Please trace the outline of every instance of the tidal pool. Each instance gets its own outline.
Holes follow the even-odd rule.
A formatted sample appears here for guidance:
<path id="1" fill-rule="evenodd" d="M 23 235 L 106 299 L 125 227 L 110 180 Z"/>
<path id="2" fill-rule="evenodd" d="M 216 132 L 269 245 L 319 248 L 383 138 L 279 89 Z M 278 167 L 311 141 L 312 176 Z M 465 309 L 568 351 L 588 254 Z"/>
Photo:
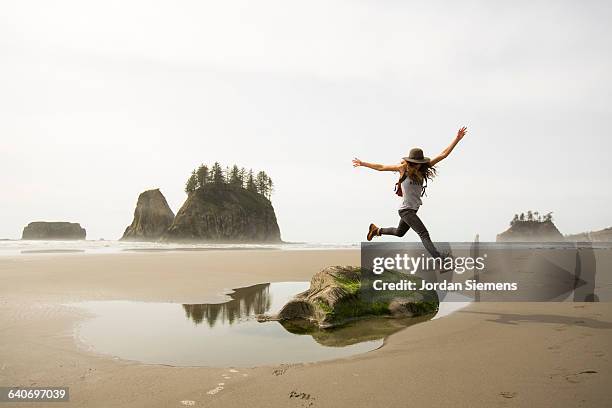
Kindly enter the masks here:
<path id="1" fill-rule="evenodd" d="M 385 337 L 410 325 L 431 318 L 431 316 L 414 319 L 396 319 L 376 318 L 359 321 L 331 330 L 304 330 L 298 327 L 284 326 L 277 322 L 257 322 L 255 315 L 276 313 L 291 297 L 309 288 L 309 282 L 274 282 L 237 289 L 228 295 L 232 300 L 217 304 L 186 304 L 128 301 L 94 301 L 77 303 L 72 305 L 83 308 L 93 316 L 82 322 L 76 329 L 77 338 L 92 351 L 128 360 L 132 360 L 150 364 L 162 364 L 176 366 L 243 367 L 288 363 L 311 362 L 345 357 L 373 350 L 381 346 Z"/>

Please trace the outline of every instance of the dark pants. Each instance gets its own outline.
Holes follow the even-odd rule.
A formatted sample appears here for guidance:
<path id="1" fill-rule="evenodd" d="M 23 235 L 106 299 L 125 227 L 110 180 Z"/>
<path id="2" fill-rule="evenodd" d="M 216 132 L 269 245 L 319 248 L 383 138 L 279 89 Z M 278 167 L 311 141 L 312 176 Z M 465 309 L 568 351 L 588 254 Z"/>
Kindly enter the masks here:
<path id="1" fill-rule="evenodd" d="M 425 226 L 417 214 L 417 211 L 412 209 L 404 209 L 399 210 L 400 220 L 397 228 L 391 227 L 379 229 L 381 235 L 392 235 L 400 237 L 403 237 L 411 227 L 419 236 L 424 246 L 431 255 L 433 257 L 437 258 L 442 256 L 435 247 L 432 242 Z"/>

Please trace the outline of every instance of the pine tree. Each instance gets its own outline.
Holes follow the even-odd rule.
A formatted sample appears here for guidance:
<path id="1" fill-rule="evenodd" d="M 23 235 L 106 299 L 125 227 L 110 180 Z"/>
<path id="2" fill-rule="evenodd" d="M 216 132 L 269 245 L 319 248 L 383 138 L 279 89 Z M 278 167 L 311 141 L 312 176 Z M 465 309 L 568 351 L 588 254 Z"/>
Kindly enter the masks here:
<path id="1" fill-rule="evenodd" d="M 253 172 L 253 170 L 251 169 L 248 174 L 247 181 L 246 185 L 247 184 L 246 188 L 248 191 L 257 192 L 257 188 L 254 177 Z"/>
<path id="2" fill-rule="evenodd" d="M 213 183 L 218 184 L 223 184 L 225 181 L 222 168 L 218 162 L 215 162 L 211 170 L 211 179 Z"/>
<path id="3" fill-rule="evenodd" d="M 245 185 L 247 174 L 246 170 L 243 166 L 239 171 L 239 175 L 240 185 L 242 188 L 246 188 L 246 183 Z"/>
<path id="4" fill-rule="evenodd" d="M 268 188 L 267 176 L 264 171 L 259 171 L 257 174 L 255 182 L 257 187 L 257 192 L 263 196 L 267 196 Z"/>
<path id="5" fill-rule="evenodd" d="M 274 185 L 272 179 L 268 177 L 268 198 L 270 201 L 271 197 L 271 196 L 274 190 Z"/>
<path id="6" fill-rule="evenodd" d="M 197 178 L 197 188 L 202 188 L 203 186 L 209 182 L 209 170 L 207 166 L 203 164 L 201 164 L 198 168 L 196 172 Z"/>
<path id="7" fill-rule="evenodd" d="M 185 191 L 188 194 L 193 192 L 196 190 L 198 183 L 198 178 L 196 173 L 194 169 L 191 175 L 186 182 Z"/>
<path id="8" fill-rule="evenodd" d="M 230 185 L 242 187 L 242 181 L 240 177 L 240 171 L 236 164 L 231 168 L 230 173 L 228 179 Z"/>

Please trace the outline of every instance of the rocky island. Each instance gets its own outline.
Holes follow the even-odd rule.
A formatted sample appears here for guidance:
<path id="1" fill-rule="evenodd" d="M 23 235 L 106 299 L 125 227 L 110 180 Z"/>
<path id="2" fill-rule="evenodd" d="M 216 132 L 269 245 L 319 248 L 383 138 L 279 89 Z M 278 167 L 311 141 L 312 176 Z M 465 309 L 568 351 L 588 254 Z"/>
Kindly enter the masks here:
<path id="1" fill-rule="evenodd" d="M 159 189 L 154 189 L 145 191 L 139 195 L 132 223 L 126 228 L 121 240 L 142 241 L 156 241 L 165 233 L 174 220 L 174 214 L 168 204 L 164 196 Z"/>
<path id="2" fill-rule="evenodd" d="M 497 235 L 496 242 L 562 242 L 566 240 L 554 224 L 552 220 L 552 212 L 540 217 L 538 212 L 527 211 L 527 214 L 521 213 L 520 215 L 516 214 L 510 223 L 510 227 L 505 231 Z"/>
<path id="3" fill-rule="evenodd" d="M 30 222 L 23 230 L 22 239 L 27 240 L 84 240 L 86 237 L 86 230 L 81 227 L 79 223 L 63 222 L 46 222 L 41 221 L 37 222 Z"/>
<path id="4" fill-rule="evenodd" d="M 172 223 L 161 237 L 161 241 L 170 242 L 188 241 L 203 242 L 245 242 L 276 243 L 281 242 L 280 231 L 270 198 L 273 186 L 271 179 L 262 171 L 254 175 L 252 171 L 247 171 L 234 166 L 224 171 L 216 162 L 211 169 L 204 165 L 193 171 L 186 184 L 187 199 L 177 213 Z"/>

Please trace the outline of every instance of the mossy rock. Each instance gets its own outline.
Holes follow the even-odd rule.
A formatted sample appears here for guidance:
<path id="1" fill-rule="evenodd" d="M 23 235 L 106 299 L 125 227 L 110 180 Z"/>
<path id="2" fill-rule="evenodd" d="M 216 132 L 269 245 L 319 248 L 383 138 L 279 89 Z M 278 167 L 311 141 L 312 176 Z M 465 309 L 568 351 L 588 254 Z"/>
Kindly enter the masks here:
<path id="1" fill-rule="evenodd" d="M 308 290 L 297 295 L 282 308 L 277 316 L 269 317 L 263 320 L 277 320 L 281 322 L 299 324 L 307 323 L 323 328 L 335 327 L 358 319 L 375 316 L 381 316 L 402 318 L 419 316 L 436 313 L 439 302 L 435 291 L 404 290 L 392 291 L 380 291 L 366 290 L 365 285 L 371 288 L 369 275 L 362 275 L 361 268 L 352 266 L 332 266 L 325 268 L 313 276 Z M 397 282 L 402 279 L 416 282 L 416 287 L 420 287 L 420 278 L 413 276 L 388 271 L 375 278 L 390 282 Z"/>

